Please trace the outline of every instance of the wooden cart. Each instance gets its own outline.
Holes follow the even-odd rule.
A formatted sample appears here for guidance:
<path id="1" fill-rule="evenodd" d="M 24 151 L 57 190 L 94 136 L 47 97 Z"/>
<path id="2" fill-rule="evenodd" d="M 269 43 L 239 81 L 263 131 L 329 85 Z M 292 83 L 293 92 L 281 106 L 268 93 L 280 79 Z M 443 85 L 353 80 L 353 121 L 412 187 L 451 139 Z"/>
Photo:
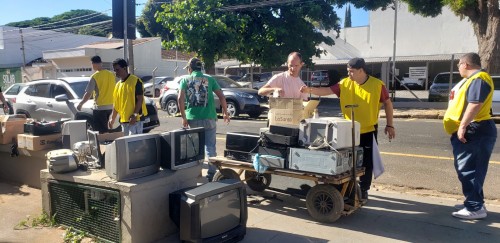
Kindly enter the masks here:
<path id="1" fill-rule="evenodd" d="M 306 206 L 309 213 L 316 221 L 328 223 L 334 222 L 342 215 L 348 215 L 362 206 L 361 195 L 361 191 L 358 184 L 353 180 L 352 171 L 337 175 L 331 175 L 275 168 L 268 168 L 265 173 L 261 174 L 257 173 L 254 168 L 252 163 L 229 159 L 225 157 L 210 157 L 209 162 L 219 168 L 213 178 L 214 181 L 225 179 L 239 179 L 241 174 L 244 173 L 244 180 L 251 190 L 258 191 L 263 191 L 271 184 L 271 174 L 314 181 L 316 185 L 311 188 L 307 194 L 306 199 Z M 364 167 L 358 167 L 356 170 L 356 177 L 364 175 Z"/>

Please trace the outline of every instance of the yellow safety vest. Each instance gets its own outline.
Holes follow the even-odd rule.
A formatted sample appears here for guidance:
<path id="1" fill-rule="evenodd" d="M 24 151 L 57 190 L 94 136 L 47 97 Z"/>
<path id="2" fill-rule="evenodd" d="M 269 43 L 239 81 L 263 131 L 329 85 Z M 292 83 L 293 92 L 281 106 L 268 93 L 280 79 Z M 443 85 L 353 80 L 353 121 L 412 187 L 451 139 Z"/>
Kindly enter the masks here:
<path id="1" fill-rule="evenodd" d="M 448 108 L 444 116 L 443 121 L 444 129 L 448 134 L 452 134 L 458 131 L 459 126 L 468 103 L 467 102 L 466 97 L 469 87 L 473 80 L 479 78 L 488 83 L 491 88 L 490 92 L 487 97 L 478 113 L 474 118 L 473 121 L 481 121 L 491 119 L 491 115 L 490 113 L 492 102 L 494 87 L 493 81 L 489 74 L 483 71 L 480 71 L 468 78 L 459 88 L 453 95 L 453 99 L 449 100 Z"/>
<path id="2" fill-rule="evenodd" d="M 127 123 L 131 115 L 133 115 L 136 102 L 136 98 L 135 91 L 137 82 L 142 82 L 137 76 L 130 74 L 128 78 L 124 81 L 121 81 L 116 84 L 113 95 L 114 103 L 113 101 L 114 108 L 120 116 L 120 123 Z M 146 106 L 144 101 L 142 104 L 142 116 L 147 116 L 147 111 Z M 136 121 L 140 121 L 140 116 L 138 116 Z"/>
<path id="3" fill-rule="evenodd" d="M 341 109 L 345 119 L 351 120 L 351 108 L 345 108 L 346 105 L 356 104 L 358 107 L 354 109 L 354 119 L 360 123 L 360 134 L 376 131 L 374 125 L 378 124 L 379 112 L 381 106 L 380 99 L 381 92 L 383 85 L 382 81 L 371 76 L 369 78 L 364 84 L 360 85 L 349 78 L 345 78 L 339 82 L 340 92 L 340 99 Z"/>
<path id="4" fill-rule="evenodd" d="M 111 72 L 108 70 L 101 70 L 96 72 L 90 77 L 96 81 L 96 85 L 98 90 L 99 90 L 99 94 L 97 98 L 94 96 L 96 96 L 95 91 L 93 94 L 94 100 L 98 107 L 99 106 L 112 105 L 113 103 L 113 94 L 115 86 L 115 75 Z"/>

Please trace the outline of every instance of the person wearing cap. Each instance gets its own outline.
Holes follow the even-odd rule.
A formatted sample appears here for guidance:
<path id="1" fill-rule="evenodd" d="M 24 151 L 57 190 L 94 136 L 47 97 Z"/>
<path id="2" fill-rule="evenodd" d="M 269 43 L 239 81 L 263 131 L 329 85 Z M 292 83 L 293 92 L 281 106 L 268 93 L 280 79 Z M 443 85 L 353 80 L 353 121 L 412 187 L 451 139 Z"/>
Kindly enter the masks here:
<path id="1" fill-rule="evenodd" d="M 113 108 L 112 113 L 108 122 L 108 127 L 111 129 L 118 114 L 120 115 L 120 123 L 125 136 L 136 134 L 142 134 L 143 130 L 143 120 L 146 115 L 147 117 L 147 111 L 144 99 L 144 89 L 142 80 L 133 74 L 129 74 L 127 69 L 128 65 L 124 59 L 118 57 L 113 63 L 113 69 L 118 77 L 120 78 L 114 89 L 113 96 Z"/>
<path id="2" fill-rule="evenodd" d="M 184 68 L 190 75 L 184 78 L 180 81 L 180 87 L 178 95 L 178 104 L 182 119 L 182 126 L 191 128 L 204 127 L 205 131 L 205 151 L 207 157 L 216 157 L 216 138 L 217 114 L 213 94 L 215 93 L 219 98 L 222 109 L 223 117 L 227 125 L 231 121 L 227 109 L 227 105 L 225 97 L 217 81 L 212 77 L 202 73 L 203 63 L 197 58 L 191 58 Z M 216 167 L 209 163 L 207 178 L 211 182 L 216 171 Z"/>
<path id="3" fill-rule="evenodd" d="M 77 106 L 77 110 L 81 111 L 83 104 L 87 102 L 92 95 L 94 100 L 93 117 L 94 122 L 92 128 L 102 134 L 109 131 L 107 123 L 113 108 L 113 94 L 115 86 L 115 75 L 110 71 L 102 68 L 102 60 L 98 55 L 91 57 L 92 68 L 96 71 L 90 78 L 90 80 L 86 88 L 84 96 Z"/>
<path id="4" fill-rule="evenodd" d="M 366 201 L 368 198 L 368 191 L 371 187 L 373 168 L 373 145 L 377 138 L 378 123 L 380 104 L 382 103 L 384 107 L 386 115 L 386 125 L 383 132 L 388 136 L 389 140 L 395 138 L 395 128 L 393 122 L 393 106 L 384 83 L 380 80 L 367 74 L 364 59 L 360 58 L 353 58 L 348 62 L 347 67 L 348 77 L 343 79 L 338 83 L 329 87 L 322 87 L 316 88 L 304 86 L 300 88 L 300 92 L 314 94 L 320 96 L 335 94 L 339 97 L 340 101 L 341 109 L 345 119 L 351 120 L 351 113 L 350 109 L 345 107 L 346 105 L 355 104 L 359 106 L 355 110 L 355 120 L 360 123 L 360 146 L 363 147 L 363 165 L 365 168 L 365 174 L 360 177 L 361 198 Z"/>
<path id="5" fill-rule="evenodd" d="M 297 52 L 293 52 L 288 55 L 287 64 L 288 70 L 284 72 L 275 75 L 263 86 L 258 90 L 258 95 L 268 95 L 272 93 L 275 97 L 288 98 L 300 98 L 304 100 L 308 100 L 308 95 L 300 92 L 300 87 L 305 86 L 305 83 L 301 80 L 300 76 L 300 72 L 303 65 L 304 65 L 301 54 Z"/>

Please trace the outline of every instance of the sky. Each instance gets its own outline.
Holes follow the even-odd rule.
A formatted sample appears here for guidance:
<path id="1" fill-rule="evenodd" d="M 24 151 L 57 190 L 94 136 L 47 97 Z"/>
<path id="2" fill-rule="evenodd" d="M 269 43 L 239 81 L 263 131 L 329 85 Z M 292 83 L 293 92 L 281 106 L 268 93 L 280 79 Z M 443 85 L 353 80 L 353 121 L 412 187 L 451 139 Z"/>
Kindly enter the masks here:
<path id="1" fill-rule="evenodd" d="M 82 9 L 87 9 L 105 13 L 111 17 L 112 0 L 0 0 L 0 5 L 2 10 L 2 14 L 0 14 L 0 26 L 11 22 L 15 22 L 33 19 L 37 17 L 51 17 L 71 10 Z M 351 7 L 352 21 L 352 27 L 368 25 L 368 13 L 365 11 Z M 136 16 L 140 16 L 143 7 L 147 0 L 136 0 L 136 4 L 140 4 L 136 8 Z M 339 17 L 344 19 L 345 11 L 345 5 L 344 8 L 336 10 Z"/>

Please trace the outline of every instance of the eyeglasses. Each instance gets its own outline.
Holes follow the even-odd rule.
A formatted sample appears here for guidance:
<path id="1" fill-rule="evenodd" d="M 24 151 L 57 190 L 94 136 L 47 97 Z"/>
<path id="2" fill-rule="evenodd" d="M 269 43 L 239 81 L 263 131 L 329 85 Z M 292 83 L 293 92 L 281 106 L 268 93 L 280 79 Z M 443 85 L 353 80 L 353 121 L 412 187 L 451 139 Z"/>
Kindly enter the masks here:
<path id="1" fill-rule="evenodd" d="M 457 65 L 457 66 L 459 69 L 462 64 L 466 64 L 467 66 L 467 63 L 465 62 L 459 62 Z"/>

